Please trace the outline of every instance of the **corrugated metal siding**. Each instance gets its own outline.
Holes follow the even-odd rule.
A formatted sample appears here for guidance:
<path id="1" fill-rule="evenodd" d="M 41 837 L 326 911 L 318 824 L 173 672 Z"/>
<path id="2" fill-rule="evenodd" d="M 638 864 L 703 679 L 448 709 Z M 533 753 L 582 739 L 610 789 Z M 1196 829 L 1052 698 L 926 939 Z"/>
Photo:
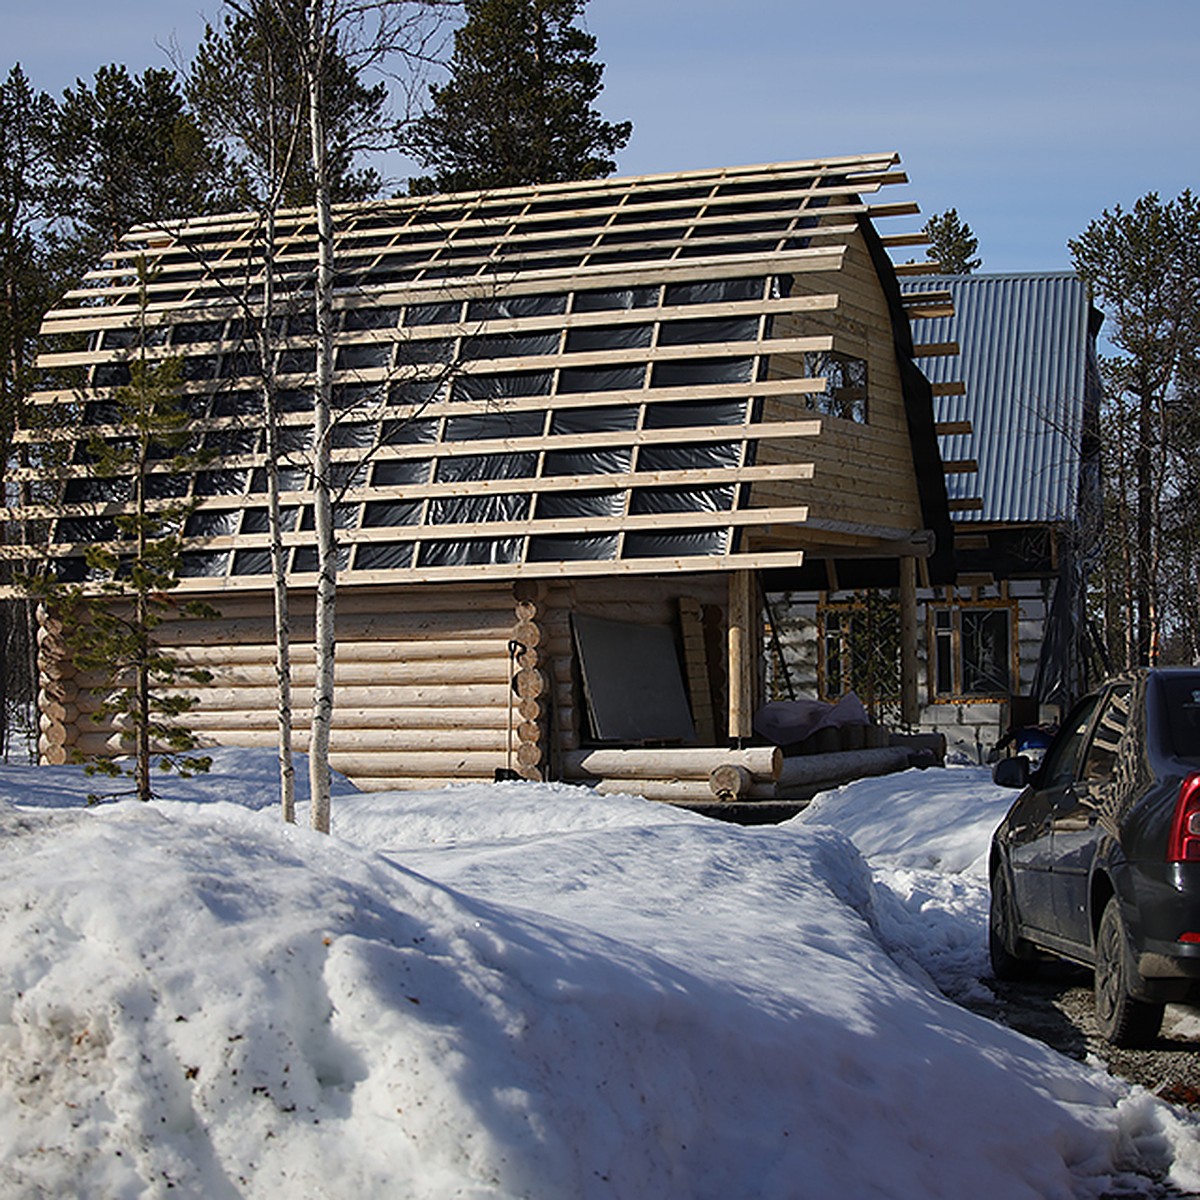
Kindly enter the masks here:
<path id="1" fill-rule="evenodd" d="M 914 331 L 917 342 L 959 342 L 961 356 L 919 359 L 918 364 L 932 382 L 963 381 L 967 395 L 934 398 L 937 421 L 970 420 L 974 433 L 940 438 L 944 460 L 977 459 L 978 473 L 946 477 L 952 508 L 956 498 L 981 497 L 982 511 L 954 511 L 955 522 L 1041 522 L 1073 519 L 1077 508 L 1087 355 L 1089 302 L 1084 285 L 1072 272 L 1055 273 L 926 277 L 904 280 L 905 291 L 950 290 L 957 315 L 920 321 Z"/>

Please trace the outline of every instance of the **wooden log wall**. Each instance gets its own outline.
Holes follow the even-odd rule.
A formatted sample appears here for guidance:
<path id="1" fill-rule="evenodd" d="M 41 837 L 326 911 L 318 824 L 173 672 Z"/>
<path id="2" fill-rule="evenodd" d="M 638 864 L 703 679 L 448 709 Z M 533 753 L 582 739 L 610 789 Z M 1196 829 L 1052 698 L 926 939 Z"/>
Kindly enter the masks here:
<path id="1" fill-rule="evenodd" d="M 600 778 L 607 788 L 666 799 L 732 792 L 761 795 L 775 772 L 756 763 L 744 782 L 713 784 L 708 777 L 722 764 L 744 765 L 736 754 L 726 754 L 725 699 L 727 676 L 722 644 L 727 602 L 727 577 L 710 575 L 529 580 L 467 588 L 430 585 L 375 591 L 346 590 L 338 597 L 338 680 L 330 763 L 363 790 L 430 788 L 461 781 L 491 781 L 499 770 L 530 780 Z M 679 755 L 661 751 L 586 751 L 587 720 L 571 625 L 572 612 L 606 619 L 669 626 L 679 631 L 684 649 L 683 672 L 697 721 L 700 746 L 722 748 L 720 754 L 693 748 L 682 753 L 695 767 L 681 770 Z M 273 628 L 268 597 L 236 594 L 218 598 L 219 618 L 166 622 L 159 627 L 160 640 L 182 663 L 205 666 L 214 674 L 210 683 L 177 688 L 200 701 L 185 723 L 207 744 L 273 748 L 276 739 Z M 60 626 L 42 614 L 42 761 L 61 764 L 72 754 L 115 755 L 123 752 L 119 728 L 95 717 L 103 698 L 92 692 L 102 677 L 75 673 L 65 661 Z M 294 598 L 292 648 L 296 750 L 307 749 L 314 664 L 311 599 Z"/>

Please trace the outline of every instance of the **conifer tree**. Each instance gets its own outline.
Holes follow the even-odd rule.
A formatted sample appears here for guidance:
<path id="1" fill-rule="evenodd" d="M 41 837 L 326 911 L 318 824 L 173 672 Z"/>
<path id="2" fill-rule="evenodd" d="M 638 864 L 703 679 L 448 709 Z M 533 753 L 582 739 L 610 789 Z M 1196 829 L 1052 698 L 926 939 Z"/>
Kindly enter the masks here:
<path id="1" fill-rule="evenodd" d="M 579 26 L 586 0 L 465 0 L 466 22 L 456 33 L 448 83 L 430 87 L 430 107 L 415 123 L 407 139 L 408 150 L 432 174 L 409 181 L 411 193 L 495 188 L 603 177 L 615 170 L 614 155 L 628 143 L 633 124 L 605 122 L 593 104 L 602 90 L 603 64 L 595 61 L 596 39 Z"/>
<path id="2" fill-rule="evenodd" d="M 77 271 L 92 266 L 134 225 L 193 217 L 231 207 L 229 169 L 222 149 L 207 138 L 188 108 L 173 71 L 150 69 L 134 78 L 123 65 L 100 67 L 90 85 L 80 80 L 63 94 L 55 140 L 55 163 L 58 180 L 55 202 L 60 212 L 69 214 L 70 235 L 64 244 Z"/>
<path id="3" fill-rule="evenodd" d="M 9 466 L 28 466 L 26 447 L 14 448 L 14 431 L 26 423 L 27 399 L 32 389 L 38 327 L 57 289 L 44 230 L 55 214 L 50 203 L 52 138 L 56 111 L 52 98 L 35 91 L 19 65 L 15 65 L 0 86 L 0 491 L 8 503 L 29 501 L 27 483 L 9 491 Z M 0 601 L 0 753 L 7 754 L 12 720 L 31 728 L 37 676 L 33 613 L 27 600 Z M 27 539 L 26 522 L 9 522 L 0 533 L 8 542 Z"/>
<path id="4" fill-rule="evenodd" d="M 978 242 L 969 225 L 961 221 L 954 207 L 943 213 L 931 216 L 922 230 L 931 239 L 926 253 L 928 258 L 939 262 L 943 272 L 949 274 L 971 274 L 982 265 L 982 260 L 976 256 L 978 249 Z"/>
<path id="5" fill-rule="evenodd" d="M 171 475 L 188 475 L 212 458 L 195 447 L 196 436 L 179 394 L 179 359 L 150 360 L 147 354 L 145 262 L 139 264 L 141 291 L 136 348 L 128 365 L 129 382 L 115 391 L 117 437 L 93 437 L 87 445 L 95 477 L 127 480 L 132 500 L 130 511 L 113 518 L 112 539 L 89 546 L 85 556 L 91 579 L 85 584 L 56 583 L 52 571 L 27 586 L 62 622 L 67 655 L 77 671 L 102 675 L 103 682 L 91 690 L 102 699 L 93 712 L 97 722 L 112 719 L 134 764 L 126 771 L 106 756 L 83 756 L 92 771 L 113 775 L 131 774 L 138 799 L 152 799 L 151 764 L 186 775 L 208 769 L 211 760 L 197 753 L 198 739 L 178 722 L 196 703 L 178 690 L 181 682 L 208 683 L 211 672 L 184 665 L 157 643 L 155 631 L 167 618 L 217 615 L 206 603 L 179 601 L 171 595 L 182 569 L 182 530 L 195 502 L 169 497 L 171 489 L 155 486 Z"/>

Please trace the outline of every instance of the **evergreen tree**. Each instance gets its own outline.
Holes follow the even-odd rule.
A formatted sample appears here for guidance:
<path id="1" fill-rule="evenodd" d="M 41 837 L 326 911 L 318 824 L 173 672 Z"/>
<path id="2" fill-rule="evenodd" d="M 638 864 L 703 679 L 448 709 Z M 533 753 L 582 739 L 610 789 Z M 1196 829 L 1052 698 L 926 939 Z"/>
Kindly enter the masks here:
<path id="1" fill-rule="evenodd" d="M 14 434 L 26 421 L 27 398 L 32 390 L 38 328 L 58 287 L 47 251 L 45 228 L 54 215 L 50 202 L 52 137 L 56 110 L 52 98 L 34 90 L 18 64 L 0 85 L 0 492 L 8 503 L 28 501 L 28 485 L 9 487 L 9 466 L 28 466 L 26 447 L 14 452 Z M 0 753 L 8 754 L 10 727 L 15 723 L 32 730 L 37 674 L 32 607 L 25 601 L 0 601 Z M 24 522 L 9 522 L 0 535 L 9 541 L 23 541 L 29 535 Z"/>
<path id="2" fill-rule="evenodd" d="M 208 26 L 189 73 L 184 91 L 199 123 L 210 137 L 228 147 L 239 163 L 250 192 L 244 204 L 259 211 L 267 201 L 286 207 L 311 204 L 314 184 L 307 142 L 308 95 L 304 71 L 304 50 L 297 34 L 304 29 L 304 0 L 252 1 L 226 14 L 219 30 Z M 338 48 L 336 30 L 323 56 L 322 90 L 328 129 L 328 165 L 333 203 L 366 200 L 380 193 L 382 181 L 375 169 L 354 165 L 359 150 L 388 146 L 396 140 L 395 122 L 389 117 L 387 89 L 383 80 L 368 88 L 356 68 Z"/>
<path id="3" fill-rule="evenodd" d="M 955 208 L 950 208 L 945 213 L 932 215 L 922 230 L 931 240 L 926 252 L 927 257 L 940 263 L 943 272 L 949 274 L 971 274 L 982 265 L 982 260 L 975 256 L 978 249 L 978 240 L 973 234 L 969 225 L 961 221 Z"/>
<path id="4" fill-rule="evenodd" d="M 602 89 L 603 64 L 595 61 L 596 39 L 577 25 L 587 0 L 465 0 L 466 22 L 456 33 L 448 83 L 430 88 L 431 106 L 415 123 L 406 142 L 413 156 L 434 174 L 409 181 L 411 193 L 495 188 L 603 177 L 615 170 L 614 156 L 629 140 L 633 124 L 605 122 L 593 104 Z"/>
<path id="5" fill-rule="evenodd" d="M 179 602 L 170 595 L 180 579 L 183 526 L 195 502 L 161 496 L 164 489 L 155 486 L 169 474 L 191 474 L 212 457 L 196 449 L 190 418 L 179 396 L 180 370 L 179 359 L 149 360 L 146 351 L 145 265 L 138 264 L 142 284 L 137 347 L 129 364 L 129 383 L 115 391 L 118 437 L 93 437 L 87 445 L 95 477 L 128 480 L 132 493 L 131 511 L 113 518 L 112 540 L 89 546 L 85 556 L 91 579 L 87 584 L 56 583 L 52 571 L 27 585 L 62 623 L 66 653 L 77 671 L 102 674 L 104 682 L 91 690 L 103 699 L 94 711 L 96 721 L 114 721 L 123 747 L 132 754 L 133 767 L 125 772 L 107 756 L 83 756 L 92 771 L 113 775 L 131 774 L 138 799 L 152 799 L 151 762 L 186 775 L 207 769 L 211 760 L 196 753 L 198 740 L 177 722 L 197 701 L 177 691 L 181 682 L 203 683 L 212 678 L 208 671 L 185 666 L 157 643 L 154 631 L 168 617 L 217 615 L 207 604 Z"/>
<path id="6" fill-rule="evenodd" d="M 76 270 L 92 266 L 134 225 L 193 217 L 230 207 L 229 172 L 223 152 L 207 138 L 187 106 L 173 71 L 150 69 L 135 78 L 122 65 L 100 67 L 91 85 L 81 81 L 63 94 L 55 140 L 55 162 L 58 178 L 56 204 L 60 212 L 69 214 L 71 230 L 65 247 Z"/>
<path id="7" fill-rule="evenodd" d="M 1102 363 L 1106 393 L 1102 427 L 1108 509 L 1122 562 L 1112 564 L 1107 607 L 1110 642 L 1116 649 L 1120 630 L 1132 630 L 1125 665 L 1150 665 L 1162 658 L 1163 638 L 1187 617 L 1187 607 L 1172 612 L 1171 595 L 1179 586 L 1188 597 L 1200 584 L 1191 548 L 1198 540 L 1189 492 L 1195 486 L 1196 364 L 1200 357 L 1200 198 L 1187 191 L 1164 203 L 1155 192 L 1138 199 L 1131 210 L 1108 209 L 1069 245 L 1075 265 L 1107 316 L 1106 337 L 1118 353 Z M 1172 545 L 1181 550 L 1181 557 L 1172 559 Z"/>

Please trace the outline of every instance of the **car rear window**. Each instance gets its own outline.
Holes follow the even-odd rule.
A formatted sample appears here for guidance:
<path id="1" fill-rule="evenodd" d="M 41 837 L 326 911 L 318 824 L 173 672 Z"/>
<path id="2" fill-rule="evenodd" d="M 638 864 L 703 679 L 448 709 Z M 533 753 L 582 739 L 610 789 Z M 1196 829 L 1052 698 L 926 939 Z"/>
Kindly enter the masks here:
<path id="1" fill-rule="evenodd" d="M 1177 755 L 1187 758 L 1200 758 L 1200 674 L 1163 677 L 1161 683 L 1172 746 Z"/>

